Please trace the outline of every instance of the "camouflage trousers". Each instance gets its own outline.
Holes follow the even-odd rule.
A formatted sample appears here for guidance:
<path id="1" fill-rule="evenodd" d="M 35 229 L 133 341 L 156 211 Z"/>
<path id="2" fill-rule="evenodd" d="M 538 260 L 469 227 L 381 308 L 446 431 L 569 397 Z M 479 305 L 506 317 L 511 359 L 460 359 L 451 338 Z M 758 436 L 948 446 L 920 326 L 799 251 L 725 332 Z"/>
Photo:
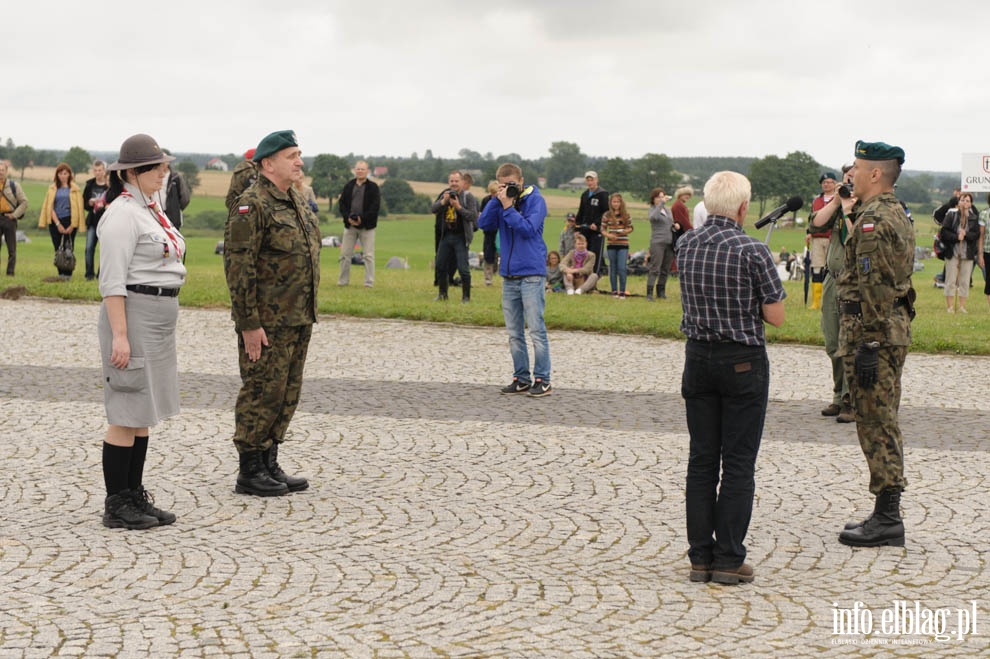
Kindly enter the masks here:
<path id="1" fill-rule="evenodd" d="M 904 346 L 894 346 L 879 349 L 878 382 L 870 388 L 861 387 L 855 375 L 855 355 L 846 355 L 842 357 L 845 376 L 848 383 L 851 401 L 856 413 L 857 434 L 870 471 L 869 491 L 875 495 L 889 489 L 903 490 L 908 483 L 904 475 L 903 456 L 903 440 L 898 421 L 898 412 L 901 393 L 901 376 L 908 348 Z"/>
<path id="2" fill-rule="evenodd" d="M 235 432 L 233 441 L 239 453 L 267 450 L 273 442 L 282 442 L 299 401 L 303 377 L 303 371 L 312 332 L 312 325 L 266 329 L 269 346 L 263 346 L 260 358 L 255 363 L 249 360 L 245 351 L 243 335 L 238 331 L 239 366 L 242 382 L 235 409 Z"/>

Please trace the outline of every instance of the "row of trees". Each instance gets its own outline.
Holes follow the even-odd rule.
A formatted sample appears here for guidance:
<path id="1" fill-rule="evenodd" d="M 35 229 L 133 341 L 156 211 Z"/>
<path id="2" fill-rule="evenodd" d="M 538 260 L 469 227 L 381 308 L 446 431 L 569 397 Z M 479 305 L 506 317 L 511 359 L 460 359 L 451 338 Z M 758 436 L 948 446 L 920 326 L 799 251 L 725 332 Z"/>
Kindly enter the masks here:
<path id="1" fill-rule="evenodd" d="M 724 157 L 671 158 L 664 154 L 648 153 L 639 158 L 599 157 L 585 155 L 576 143 L 558 140 L 550 145 L 547 158 L 527 159 L 515 153 L 495 155 L 464 148 L 452 159 L 435 158 L 429 149 L 422 158 L 415 153 L 408 157 L 321 154 L 308 161 L 308 173 L 312 176 L 314 191 L 322 198 L 335 198 L 352 175 L 352 166 L 356 160 L 363 159 L 374 165 L 387 167 L 391 179 L 445 182 L 451 169 L 481 171 L 477 184 L 483 186 L 494 179 L 497 166 L 505 161 L 520 164 L 525 179 L 530 183 L 545 177 L 547 187 L 553 188 L 581 176 L 588 170 L 598 171 L 602 187 L 608 190 L 621 190 L 645 201 L 653 187 L 662 187 L 671 194 L 678 185 L 690 183 L 698 190 L 713 172 L 727 168 L 747 175 L 752 182 L 754 200 L 763 212 L 768 204 L 774 204 L 797 194 L 808 200 L 820 191 L 818 179 L 822 171 L 836 171 L 819 163 L 806 152 L 796 151 L 783 156 L 769 155 L 762 158 Z M 75 145 L 65 152 L 35 149 L 28 145 L 16 145 L 9 137 L 0 147 L 0 159 L 8 159 L 23 178 L 27 166 L 53 166 L 64 160 L 79 174 L 87 171 L 93 159 L 85 149 Z M 902 176 L 898 184 L 897 196 L 908 203 L 931 204 L 933 200 L 945 198 L 958 183 L 958 177 L 919 173 Z M 397 196 L 389 206 L 391 212 L 423 212 L 404 210 L 408 207 L 422 207 L 422 201 L 411 191 L 396 185 L 392 188 Z M 198 184 L 197 154 L 184 157 L 176 166 L 194 189 Z M 242 156 L 227 154 L 221 157 L 232 166 L 240 161 Z"/>
<path id="2" fill-rule="evenodd" d="M 77 177 L 85 178 L 95 159 L 88 151 L 78 146 L 73 146 L 68 150 L 64 152 L 45 150 L 37 150 L 29 145 L 15 145 L 12 139 L 8 138 L 4 144 L 0 145 L 0 160 L 9 160 L 15 170 L 19 170 L 22 181 L 26 168 L 32 166 L 53 167 L 64 161 L 70 166 Z M 176 169 L 183 174 L 192 189 L 199 185 L 198 173 L 200 169 L 190 160 L 186 159 L 176 164 Z"/>
<path id="3" fill-rule="evenodd" d="M 453 159 L 436 158 L 429 149 L 422 158 L 415 153 L 408 157 L 347 155 L 341 156 L 323 154 L 316 157 L 309 170 L 318 196 L 334 198 L 351 175 L 350 168 L 357 159 L 364 159 L 374 166 L 387 166 L 389 177 L 407 180 L 445 182 L 450 170 L 480 170 L 481 176 L 477 183 L 483 186 L 494 177 L 498 164 L 509 161 L 520 164 L 525 179 L 530 183 L 545 177 L 546 187 L 553 188 L 580 177 L 588 170 L 597 170 L 603 188 L 631 193 L 635 197 L 646 200 L 653 187 L 661 187 L 671 194 L 679 185 L 692 184 L 698 191 L 711 174 L 720 170 L 733 170 L 747 175 L 752 182 L 754 199 L 762 211 L 794 195 L 809 199 L 820 192 L 819 177 L 824 170 L 839 173 L 837 168 L 824 165 L 805 152 L 797 151 L 783 156 L 769 155 L 762 158 L 742 157 L 708 157 L 672 158 L 664 154 L 648 153 L 639 158 L 595 157 L 584 154 L 576 143 L 561 141 L 551 143 L 548 157 L 527 160 L 514 152 L 495 156 L 490 152 L 484 154 L 465 148 Z M 928 172 L 901 176 L 898 186 L 898 196 L 908 203 L 929 204 L 946 196 L 958 183 L 958 178 L 950 175 L 936 176 Z"/>

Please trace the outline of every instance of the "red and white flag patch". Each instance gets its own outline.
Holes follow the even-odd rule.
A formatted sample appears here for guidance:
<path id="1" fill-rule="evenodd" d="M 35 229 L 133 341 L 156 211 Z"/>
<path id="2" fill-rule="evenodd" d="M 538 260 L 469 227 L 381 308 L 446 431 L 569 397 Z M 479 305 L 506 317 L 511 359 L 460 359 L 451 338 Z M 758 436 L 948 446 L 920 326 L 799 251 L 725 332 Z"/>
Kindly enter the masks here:
<path id="1" fill-rule="evenodd" d="M 249 212 L 250 210 L 250 206 L 246 205 L 242 205 L 238 207 L 238 214 L 245 214 Z"/>
<path id="2" fill-rule="evenodd" d="M 861 228 L 864 233 L 867 232 L 873 232 L 875 229 L 875 224 L 873 223 L 864 223 Z"/>

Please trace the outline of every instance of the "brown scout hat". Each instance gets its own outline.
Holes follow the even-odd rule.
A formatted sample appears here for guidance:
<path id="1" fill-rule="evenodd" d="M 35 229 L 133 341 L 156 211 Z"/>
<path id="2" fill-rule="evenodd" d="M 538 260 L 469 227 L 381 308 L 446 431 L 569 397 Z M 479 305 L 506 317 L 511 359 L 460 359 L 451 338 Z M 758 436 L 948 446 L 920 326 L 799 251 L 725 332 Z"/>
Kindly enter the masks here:
<path id="1" fill-rule="evenodd" d="M 122 143 L 118 160 L 107 167 L 107 171 L 124 170 L 149 165 L 174 161 L 175 157 L 165 154 L 154 139 L 146 134 L 137 134 L 128 138 Z"/>

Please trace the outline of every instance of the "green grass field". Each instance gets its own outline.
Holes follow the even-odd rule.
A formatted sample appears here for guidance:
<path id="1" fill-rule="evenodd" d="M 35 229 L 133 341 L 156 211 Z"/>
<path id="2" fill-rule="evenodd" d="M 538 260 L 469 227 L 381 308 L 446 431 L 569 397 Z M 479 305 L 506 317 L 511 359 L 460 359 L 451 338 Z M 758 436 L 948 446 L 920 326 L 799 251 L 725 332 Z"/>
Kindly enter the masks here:
<path id="1" fill-rule="evenodd" d="M 320 308 L 322 313 L 366 317 L 398 318 L 494 326 L 501 326 L 500 286 L 484 287 L 481 271 L 475 271 L 471 305 L 461 305 L 456 294 L 448 304 L 432 302 L 437 290 L 432 286 L 433 217 L 421 216 L 392 216 L 380 221 L 376 239 L 376 286 L 372 290 L 363 288 L 363 267 L 352 267 L 351 287 L 337 287 L 338 248 L 325 248 L 321 259 L 322 273 Z M 548 298 L 546 317 L 549 328 L 643 334 L 679 339 L 680 307 L 677 280 L 672 278 L 668 286 L 669 300 L 649 303 L 641 296 L 617 301 L 606 295 L 577 296 L 553 295 Z M 913 325 L 915 351 L 990 354 L 990 313 L 982 293 L 983 279 L 977 272 L 967 315 L 946 315 L 941 290 L 932 287 L 932 277 L 941 270 L 941 262 L 933 259 L 925 263 L 925 270 L 915 274 L 918 315 Z M 28 182 L 23 186 L 33 205 L 20 225 L 33 242 L 19 245 L 17 276 L 5 279 L 5 286 L 23 284 L 33 296 L 99 301 L 97 283 L 83 280 L 84 235 L 77 236 L 76 249 L 78 264 L 72 282 L 44 283 L 43 278 L 56 274 L 52 263 L 53 249 L 47 232 L 36 228 L 39 207 L 47 185 Z M 213 253 L 220 233 L 194 229 L 194 220 L 187 231 L 189 275 L 179 301 L 186 306 L 229 307 L 221 257 Z M 785 305 L 787 315 L 783 328 L 767 328 L 769 341 L 821 345 L 820 312 L 804 308 L 802 282 L 784 282 L 788 295 Z M 777 253 L 782 245 L 799 254 L 804 245 L 804 229 L 799 227 L 778 229 L 773 233 L 770 248 Z M 635 230 L 631 236 L 631 251 L 647 248 L 649 230 L 644 210 L 633 211 Z M 197 196 L 186 211 L 190 217 L 204 210 L 223 210 L 223 199 Z M 549 221 L 544 235 L 550 248 L 555 250 L 563 221 L 555 219 Z M 918 213 L 919 244 L 929 244 L 932 226 L 926 214 Z M 408 259 L 410 270 L 388 270 L 383 265 L 392 255 Z M 645 276 L 631 276 L 627 285 L 631 293 L 645 294 Z M 341 223 L 336 221 L 322 225 L 323 234 L 341 234 Z M 472 247 L 480 251 L 481 235 L 477 235 Z M 751 234 L 763 239 L 767 232 L 750 230 Z M 758 218 L 754 209 L 748 225 Z"/>

